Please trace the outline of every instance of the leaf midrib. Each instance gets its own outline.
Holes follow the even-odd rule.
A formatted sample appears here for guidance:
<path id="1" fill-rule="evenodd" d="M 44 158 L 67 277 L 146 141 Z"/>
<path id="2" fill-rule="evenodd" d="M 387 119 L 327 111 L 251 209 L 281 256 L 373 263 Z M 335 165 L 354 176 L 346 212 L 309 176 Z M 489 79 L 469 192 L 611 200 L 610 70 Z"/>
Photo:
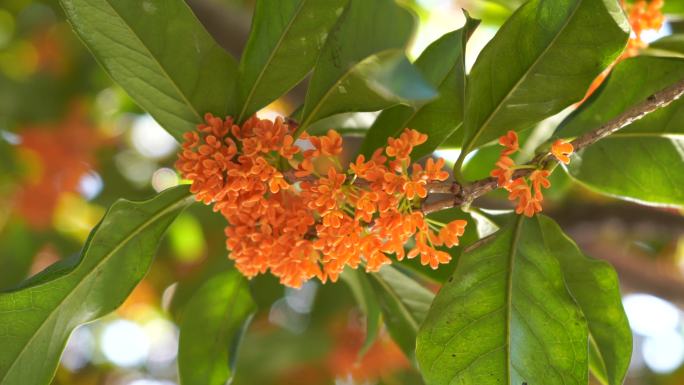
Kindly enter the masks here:
<path id="1" fill-rule="evenodd" d="M 143 47 L 148 53 L 153 62 L 157 64 L 161 72 L 167 79 L 193 113 L 197 119 L 197 123 L 202 122 L 202 117 L 195 107 L 190 101 L 183 91 L 182 92 L 180 87 L 173 79 L 162 64 L 153 53 L 151 49 L 149 48 L 138 34 L 134 30 L 128 22 L 115 7 L 111 4 L 111 0 L 103 0 L 119 18 L 122 22 L 135 38 Z"/>
<path id="2" fill-rule="evenodd" d="M 507 100 L 528 77 L 546 54 L 550 51 L 551 47 L 555 45 L 560 36 L 564 33 L 566 29 L 574 17 L 580 7 L 584 2 L 584 0 L 578 0 L 576 6 L 549 43 L 540 54 L 523 74 L 520 78 L 500 101 L 492 112 L 488 116 L 484 123 L 481 124 L 474 136 L 469 140 L 467 145 L 463 149 L 462 153 L 466 154 L 471 151 L 472 146 L 482 134 L 483 128 L 488 126 L 491 122 L 493 118 L 499 111 Z"/>
<path id="3" fill-rule="evenodd" d="M 393 300 L 400 304 L 400 308 L 402 313 L 409 322 L 413 330 L 417 333 L 419 325 L 418 326 L 418 321 L 412 313 L 407 307 L 392 287 L 381 277 L 379 277 L 374 274 L 369 275 L 378 282 L 382 286 L 385 291 L 389 293 Z"/>
<path id="4" fill-rule="evenodd" d="M 299 4 L 279 38 L 269 56 L 267 60 L 262 67 L 250 90 L 248 95 L 243 102 L 243 106 L 238 117 L 238 122 L 241 122 L 244 117 L 244 114 L 261 80 L 265 74 L 267 69 L 274 58 L 285 38 L 285 37 L 290 31 L 293 26 L 296 19 L 298 19 L 304 7 L 308 0 L 301 0 Z"/>
<path id="5" fill-rule="evenodd" d="M 518 215 L 513 229 L 510 249 L 508 257 L 509 261 L 507 274 L 506 311 L 506 378 L 507 384 L 511 385 L 511 367 L 512 363 L 511 354 L 511 328 L 512 312 L 513 306 L 512 301 L 513 271 L 515 258 L 523 221 L 524 220 L 522 215 Z"/>
<path id="6" fill-rule="evenodd" d="M 189 195 L 185 195 L 179 200 L 156 214 L 132 230 L 130 234 L 125 237 L 121 242 L 102 258 L 90 271 L 91 273 L 98 269 L 134 237 L 138 235 L 142 230 L 161 217 L 174 210 L 185 201 L 189 199 Z M 58 308 L 68 300 L 72 294 L 78 290 L 86 279 L 79 280 L 79 281 L 67 294 L 64 298 L 57 303 L 26 343 L 9 366 L 0 384 L 5 384 L 5 381 L 11 373 L 16 364 L 27 350 L 28 346 L 32 344 L 35 338 L 46 324 L 48 320 L 52 318 Z M 88 251 L 84 251 L 83 258 L 72 272 L 58 279 L 66 278 L 68 276 L 77 272 L 87 256 Z M 41 286 L 47 285 L 56 280 L 52 280 L 39 285 L 23 289 L 26 290 L 31 290 Z M 86 273 L 85 277 L 89 276 Z"/>

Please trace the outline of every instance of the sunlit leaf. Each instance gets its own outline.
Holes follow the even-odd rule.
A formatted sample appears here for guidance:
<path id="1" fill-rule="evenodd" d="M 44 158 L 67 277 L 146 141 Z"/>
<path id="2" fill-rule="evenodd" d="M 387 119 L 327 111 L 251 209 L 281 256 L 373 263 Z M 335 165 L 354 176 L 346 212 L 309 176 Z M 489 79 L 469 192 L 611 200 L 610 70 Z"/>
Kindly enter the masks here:
<path id="1" fill-rule="evenodd" d="M 684 206 L 684 155 L 684 134 L 666 136 L 643 134 L 626 134 L 608 137 L 582 150 L 572 157 L 572 161 L 567 167 L 569 174 L 578 181 L 596 191 L 609 195 L 646 204 L 674 206 Z"/>
<path id="2" fill-rule="evenodd" d="M 251 317 L 256 310 L 256 306 L 250 294 L 246 279 L 236 270 L 232 269 L 214 276 L 203 284 L 194 294 L 186 305 L 180 325 L 180 334 L 178 358 L 181 385 L 223 385 L 230 382 L 233 375 L 238 346 Z"/>
<path id="3" fill-rule="evenodd" d="M 222 115 L 235 114 L 235 88 L 237 68 L 237 62 L 218 45 L 198 21 L 183 0 L 60 0 L 72 26 L 106 71 L 140 106 L 146 110 L 175 138 L 181 140 L 182 133 L 193 130 L 207 112 Z"/>
<path id="4" fill-rule="evenodd" d="M 525 219 L 521 216 L 495 234 L 484 244 L 462 255 L 455 273 L 439 292 L 418 335 L 416 353 L 421 370 L 427 385 L 458 384 L 462 385 L 505 384 L 586 385 L 588 381 L 587 326 L 580 310 L 566 288 L 560 266 L 552 250 L 545 245 L 542 227 L 536 219 Z"/>
<path id="5" fill-rule="evenodd" d="M 539 221 L 545 246 L 554 253 L 560 264 L 568 289 L 580 307 L 587 321 L 592 344 L 598 354 L 594 355 L 590 354 L 590 362 L 593 372 L 608 385 L 622 385 L 630 362 L 632 347 L 632 333 L 622 303 L 617 274 L 607 262 L 590 258 L 584 255 L 573 241 L 565 235 L 557 224 L 548 217 L 540 216 Z"/>
<path id="6" fill-rule="evenodd" d="M 683 206 L 684 196 L 681 186 L 684 181 L 684 173 L 680 172 L 684 167 L 684 100 L 677 100 L 668 106 L 657 110 L 625 127 L 608 137 L 580 151 L 573 159 L 567 170 L 572 177 L 596 191 L 610 195 L 647 204 Z M 617 65 L 610 76 L 596 94 L 565 120 L 554 135 L 560 137 L 572 137 L 600 127 L 629 108 L 645 100 L 654 93 L 684 78 L 684 59 L 644 56 L 626 60 Z"/>
<path id="7" fill-rule="evenodd" d="M 22 284 L 14 290 L 0 294 L 0 323 L 4 329 L 0 336 L 0 385 L 42 385 L 49 384 L 69 335 L 79 325 L 96 319 L 114 310 L 122 303 L 148 271 L 161 237 L 170 224 L 182 210 L 192 202 L 187 186 L 182 186 L 161 193 L 153 199 L 143 202 L 118 201 L 108 211 L 98 226 L 94 229 L 84 247 L 80 258 L 71 258 L 57 263 Z"/>
<path id="8" fill-rule="evenodd" d="M 651 95 L 684 78 L 684 59 L 645 56 L 628 59 L 620 63 L 615 67 L 603 86 L 597 91 L 595 95 L 580 106 L 574 113 L 567 117 L 559 127 L 555 135 L 559 137 L 574 137 L 595 129 L 616 117 L 629 108 L 645 100 Z M 669 134 L 684 133 L 684 98 L 666 107 L 658 109 L 617 132 L 613 135 L 624 135 L 630 133 Z"/>

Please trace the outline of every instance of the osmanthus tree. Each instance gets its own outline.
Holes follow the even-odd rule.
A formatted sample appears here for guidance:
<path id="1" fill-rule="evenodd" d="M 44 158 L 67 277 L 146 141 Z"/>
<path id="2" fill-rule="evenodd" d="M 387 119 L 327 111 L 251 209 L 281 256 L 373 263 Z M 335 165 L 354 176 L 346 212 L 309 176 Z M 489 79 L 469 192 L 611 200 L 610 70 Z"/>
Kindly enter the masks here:
<path id="1" fill-rule="evenodd" d="M 539 214 L 551 172 L 561 170 L 597 192 L 650 205 L 684 206 L 684 104 L 675 100 L 684 92 L 684 39 L 675 35 L 651 45 L 646 56 L 639 38 L 641 30 L 662 24 L 661 1 L 626 3 L 615 0 L 531 0 L 521 4 L 482 51 L 468 74 L 463 63 L 466 44 L 479 22 L 468 17 L 464 27 L 433 41 L 413 63 L 404 54 L 417 24 L 412 13 L 392 0 L 257 0 L 250 37 L 239 62 L 219 47 L 182 0 L 61 0 L 69 21 L 106 72 L 182 144 L 176 168 L 191 184 L 174 187 L 145 202 L 115 202 L 88 238 L 80 257 L 59 262 L 0 296 L 0 385 L 48 385 L 72 330 L 117 308 L 147 272 L 164 231 L 185 208 L 199 200 L 227 219 L 225 234 L 232 267 L 212 274 L 181 304 L 179 374 L 182 385 L 223 384 L 231 378 L 236 347 L 255 309 L 247 279 L 259 274 L 274 274 L 284 286 L 298 287 L 309 279 L 346 282 L 366 316 L 366 347 L 374 342 L 382 323 L 428 384 L 588 384 L 590 371 L 605 385 L 622 384 L 630 359 L 632 343 L 615 272 L 607 263 L 586 256 L 552 219 Z M 354 133 L 365 138 L 352 162 L 342 164 L 343 134 L 310 129 L 327 117 L 357 111 L 382 111 L 369 129 Z M 307 78 L 309 83 L 304 103 L 291 117 L 262 120 L 254 114 Z M 504 214 L 483 210 L 476 199 L 496 189 L 506 190 L 516 209 Z M 529 133 L 538 123 L 569 108 L 573 110 L 549 136 L 534 143 Z M 490 177 L 472 181 L 466 172 L 486 152 L 499 156 Z M 462 150 L 452 172 L 431 155 L 437 148 L 455 145 Z M 522 141 L 536 149 L 531 157 L 519 152 Z M 436 295 L 426 288 L 425 281 L 443 284 Z"/>

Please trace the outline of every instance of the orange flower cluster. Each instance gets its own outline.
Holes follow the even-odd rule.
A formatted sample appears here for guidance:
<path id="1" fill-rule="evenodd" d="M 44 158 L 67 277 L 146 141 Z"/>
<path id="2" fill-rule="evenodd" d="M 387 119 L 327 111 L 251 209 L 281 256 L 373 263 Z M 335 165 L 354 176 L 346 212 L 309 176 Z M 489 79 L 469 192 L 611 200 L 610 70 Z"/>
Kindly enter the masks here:
<path id="1" fill-rule="evenodd" d="M 447 180 L 449 174 L 442 170 L 445 161 L 429 159 L 424 167 L 410 163 L 410 154 L 413 148 L 427 140 L 426 135 L 407 129 L 397 138 L 388 138 L 388 147 L 376 151 L 368 162 L 361 154 L 346 173 L 341 169 L 337 156 L 342 152 L 342 137 L 332 129 L 326 136 L 303 136 L 298 142 L 293 138 L 294 128 L 279 118 L 273 121 L 252 117 L 240 126 L 230 118 L 221 119 L 208 114 L 198 131 L 186 133 L 183 147 L 176 165 L 183 177 L 192 181 L 191 191 L 198 201 L 213 205 L 215 211 L 222 212 L 229 224 L 226 230 L 227 246 L 238 270 L 250 278 L 269 271 L 287 286 L 298 287 L 315 276 L 324 282 L 328 279 L 335 281 L 346 265 L 355 268 L 364 263 L 367 271 L 376 271 L 391 261 L 389 257 L 393 253 L 398 260 L 420 256 L 422 264 L 437 268 L 439 264 L 450 262 L 450 255 L 436 247 L 457 245 L 467 223 L 459 220 L 446 224 L 432 222 L 415 208 L 427 194 L 427 183 Z M 321 176 L 313 166 L 321 159 L 335 163 Z M 290 184 L 283 173 L 283 166 L 290 167 L 297 180 Z M 411 237 L 415 237 L 415 247 L 406 254 L 403 247 Z"/>
<path id="2" fill-rule="evenodd" d="M 509 191 L 509 200 L 519 200 L 516 209 L 516 213 L 525 215 L 531 218 L 534 214 L 542 211 L 541 203 L 543 199 L 542 189 L 551 187 L 548 177 L 551 171 L 545 170 L 534 170 L 526 180 L 525 176 L 512 179 L 517 168 L 514 161 L 509 156 L 518 151 L 519 145 L 517 134 L 513 131 L 509 131 L 506 135 L 500 137 L 499 142 L 504 148 L 494 170 L 489 175 L 497 179 L 497 185 Z M 573 151 L 573 145 L 562 140 L 557 140 L 552 145 L 551 152 L 557 159 L 565 164 L 570 162 L 569 156 Z"/>
<path id="3" fill-rule="evenodd" d="M 651 0 L 650 2 L 645 0 L 638 0 L 632 4 L 628 4 L 623 0 L 622 5 L 628 14 L 629 20 L 633 33 L 629 40 L 627 48 L 622 58 L 637 56 L 639 50 L 648 46 L 642 39 L 642 35 L 643 31 L 650 30 L 659 31 L 662 27 L 665 19 L 662 10 L 664 4 L 664 0 Z"/>

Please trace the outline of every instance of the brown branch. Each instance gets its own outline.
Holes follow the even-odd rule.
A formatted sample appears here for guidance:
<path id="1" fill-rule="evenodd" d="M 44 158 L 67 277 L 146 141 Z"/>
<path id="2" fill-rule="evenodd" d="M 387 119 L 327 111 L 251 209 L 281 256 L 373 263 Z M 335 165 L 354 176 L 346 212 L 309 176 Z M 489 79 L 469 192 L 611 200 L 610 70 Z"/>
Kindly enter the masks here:
<path id="1" fill-rule="evenodd" d="M 642 118 L 657 109 L 665 107 L 682 96 L 684 92 L 684 79 L 650 96 L 644 101 L 632 107 L 617 117 L 594 130 L 580 136 L 571 142 L 575 150 L 578 151 L 614 133 L 624 127 Z M 493 178 L 487 178 L 475 182 L 467 186 L 452 187 L 456 193 L 449 196 L 426 203 L 422 206 L 422 210 L 425 214 L 453 207 L 469 204 L 478 198 L 497 188 L 497 181 Z M 542 168 L 546 168 L 557 161 L 548 153 L 543 153 L 535 157 L 529 164 Z M 527 176 L 532 173 L 535 169 L 521 169 L 514 174 L 514 178 Z"/>

